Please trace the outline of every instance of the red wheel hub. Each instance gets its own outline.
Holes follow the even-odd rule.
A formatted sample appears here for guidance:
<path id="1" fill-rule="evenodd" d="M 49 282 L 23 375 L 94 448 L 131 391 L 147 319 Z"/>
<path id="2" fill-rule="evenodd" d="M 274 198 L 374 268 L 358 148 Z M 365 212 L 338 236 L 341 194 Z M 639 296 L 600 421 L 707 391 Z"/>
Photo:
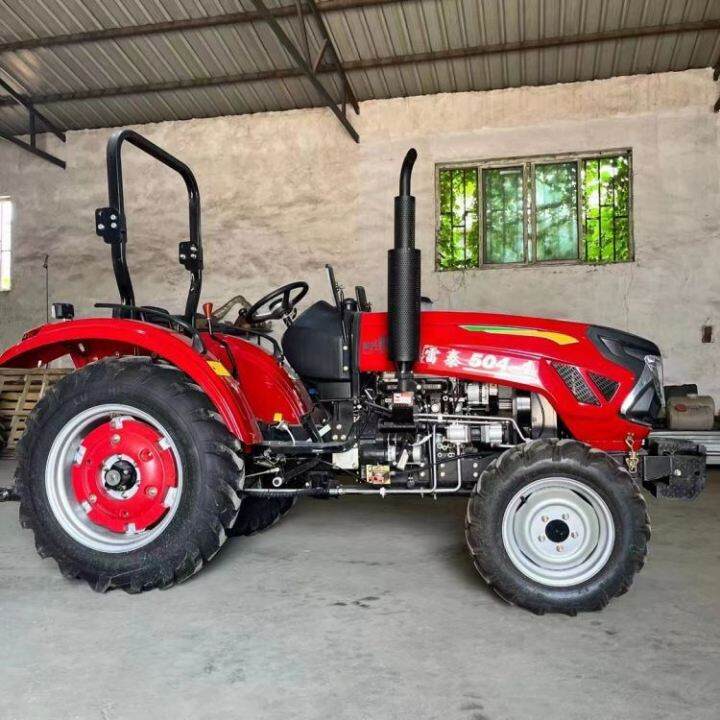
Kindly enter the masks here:
<path id="1" fill-rule="evenodd" d="M 157 430 L 147 423 L 130 417 L 117 417 L 93 429 L 82 441 L 72 468 L 72 483 L 75 496 L 87 513 L 88 518 L 96 524 L 117 533 L 140 532 L 157 523 L 169 509 L 177 492 L 178 476 L 174 455 L 167 442 Z"/>

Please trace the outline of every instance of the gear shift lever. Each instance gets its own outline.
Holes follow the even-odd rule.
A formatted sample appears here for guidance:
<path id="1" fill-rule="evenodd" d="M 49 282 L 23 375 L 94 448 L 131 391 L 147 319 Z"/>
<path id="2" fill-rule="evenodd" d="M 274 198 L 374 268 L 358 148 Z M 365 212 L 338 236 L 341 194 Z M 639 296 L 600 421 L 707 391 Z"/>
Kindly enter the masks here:
<path id="1" fill-rule="evenodd" d="M 212 327 L 212 320 L 213 302 L 207 302 L 202 305 L 203 310 L 207 323 L 208 328 L 208 332 L 212 335 L 213 332 Z"/>

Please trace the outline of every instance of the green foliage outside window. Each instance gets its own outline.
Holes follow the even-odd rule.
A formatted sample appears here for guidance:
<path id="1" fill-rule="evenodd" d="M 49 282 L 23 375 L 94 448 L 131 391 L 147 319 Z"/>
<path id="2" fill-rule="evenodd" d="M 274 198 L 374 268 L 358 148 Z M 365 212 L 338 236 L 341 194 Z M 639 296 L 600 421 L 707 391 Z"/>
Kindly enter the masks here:
<path id="1" fill-rule="evenodd" d="M 449 170 L 443 170 L 439 172 L 440 195 L 440 223 L 436 249 L 438 269 L 464 269 L 479 266 L 478 219 L 478 168 L 459 168 Z"/>
<path id="2" fill-rule="evenodd" d="M 630 208 L 630 157 L 628 153 L 611 155 L 536 162 L 531 160 L 507 167 L 470 167 L 441 169 L 438 174 L 439 186 L 439 221 L 436 247 L 437 270 L 465 269 L 487 265 L 528 263 L 552 261 L 579 261 L 596 264 L 632 260 L 632 246 Z M 478 229 L 482 222 L 482 239 Z"/>
<path id="3" fill-rule="evenodd" d="M 506 263 L 517 263 L 525 261 L 524 223 L 523 218 L 524 195 L 523 182 L 523 167 L 498 168 L 483 170 L 484 230 L 485 245 L 484 250 L 484 262 L 489 264 Z"/>
<path id="4" fill-rule="evenodd" d="M 615 156 L 582 160 L 583 191 L 582 200 L 583 232 L 586 262 L 602 263 L 631 260 L 630 239 L 629 205 L 630 185 L 628 156 Z"/>
<path id="5" fill-rule="evenodd" d="M 562 163 L 540 164 L 535 166 L 535 215 L 536 237 L 536 257 L 537 261 L 552 260 L 569 260 L 578 258 L 577 188 L 577 162 Z"/>

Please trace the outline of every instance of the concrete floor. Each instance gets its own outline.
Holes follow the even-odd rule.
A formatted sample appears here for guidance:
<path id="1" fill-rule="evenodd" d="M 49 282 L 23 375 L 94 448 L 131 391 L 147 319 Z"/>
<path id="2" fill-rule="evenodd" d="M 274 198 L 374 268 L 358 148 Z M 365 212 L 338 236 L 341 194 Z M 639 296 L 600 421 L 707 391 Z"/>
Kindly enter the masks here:
<path id="1" fill-rule="evenodd" d="M 464 720 L 631 719 L 718 720 L 720 702 L 720 474 L 715 474 L 705 495 L 695 504 L 650 503 L 654 534 L 649 561 L 629 593 L 598 614 L 537 617 L 499 602 L 474 573 L 463 546 L 463 501 L 345 499 L 331 502 L 303 501 L 283 523 L 262 535 L 229 543 L 214 563 L 185 585 L 137 596 L 116 592 L 98 596 L 82 583 L 62 579 L 54 563 L 36 556 L 30 533 L 19 529 L 16 504 L 0 504 L 0 719 L 30 720 L 171 718 L 199 720 L 226 718 L 369 720 Z M 8 484 L 13 465 L 0 462 L 0 485 Z"/>

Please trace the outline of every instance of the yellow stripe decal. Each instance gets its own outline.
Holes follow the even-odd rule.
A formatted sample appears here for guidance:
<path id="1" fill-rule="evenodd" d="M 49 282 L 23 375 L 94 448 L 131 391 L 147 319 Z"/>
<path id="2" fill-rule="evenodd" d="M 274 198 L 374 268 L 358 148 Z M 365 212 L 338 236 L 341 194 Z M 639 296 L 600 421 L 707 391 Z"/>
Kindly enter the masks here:
<path id="1" fill-rule="evenodd" d="M 472 332 L 483 332 L 493 334 L 499 334 L 530 337 L 535 337 L 549 340 L 559 345 L 570 345 L 580 342 L 577 338 L 563 333 L 530 328 L 506 326 L 478 325 L 462 325 L 461 328 Z"/>
<path id="2" fill-rule="evenodd" d="M 209 360 L 208 364 L 217 375 L 223 377 L 229 377 L 230 373 L 222 363 L 214 360 Z"/>

